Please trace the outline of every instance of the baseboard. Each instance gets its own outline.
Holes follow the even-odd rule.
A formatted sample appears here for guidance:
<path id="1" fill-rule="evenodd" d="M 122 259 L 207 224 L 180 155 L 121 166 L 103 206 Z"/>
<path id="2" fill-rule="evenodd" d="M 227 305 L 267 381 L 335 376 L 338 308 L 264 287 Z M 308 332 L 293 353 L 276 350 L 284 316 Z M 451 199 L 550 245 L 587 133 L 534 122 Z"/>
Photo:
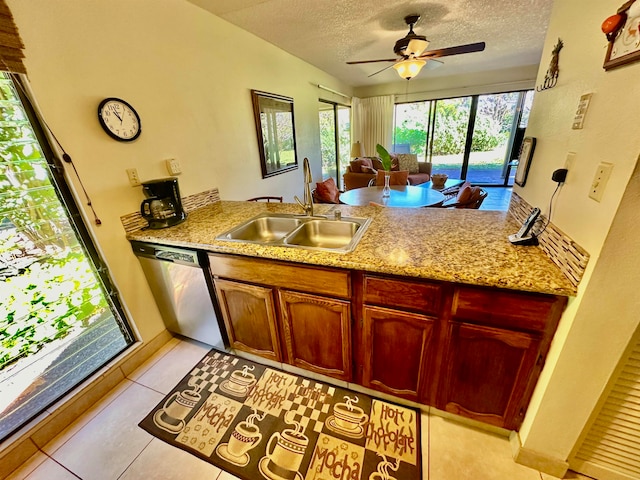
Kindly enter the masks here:
<path id="1" fill-rule="evenodd" d="M 567 461 L 549 456 L 533 450 L 522 447 L 518 432 L 513 431 L 509 437 L 513 458 L 516 463 L 526 466 L 557 478 L 563 478 L 569 469 L 569 465 Z"/>
<path id="2" fill-rule="evenodd" d="M 0 480 L 4 479 L 62 431 L 70 425 L 81 415 L 163 346 L 173 337 L 168 330 L 164 330 L 151 340 L 145 343 L 139 342 L 131 346 L 117 358 L 94 374 L 62 399 L 47 409 L 17 432 L 6 439 L 0 444 Z"/>

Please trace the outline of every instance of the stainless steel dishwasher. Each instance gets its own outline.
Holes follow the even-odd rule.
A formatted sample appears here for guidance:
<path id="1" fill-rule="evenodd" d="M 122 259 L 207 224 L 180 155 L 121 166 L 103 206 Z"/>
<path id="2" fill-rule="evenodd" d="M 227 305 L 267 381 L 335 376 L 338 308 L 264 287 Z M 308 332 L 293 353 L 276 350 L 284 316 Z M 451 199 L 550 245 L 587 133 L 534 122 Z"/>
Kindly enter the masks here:
<path id="1" fill-rule="evenodd" d="M 229 344 L 224 328 L 219 319 L 213 301 L 213 286 L 206 271 L 208 267 L 208 259 L 205 253 L 187 249 L 164 246 L 132 241 L 132 248 L 139 260 L 160 312 L 168 330 L 224 350 Z"/>

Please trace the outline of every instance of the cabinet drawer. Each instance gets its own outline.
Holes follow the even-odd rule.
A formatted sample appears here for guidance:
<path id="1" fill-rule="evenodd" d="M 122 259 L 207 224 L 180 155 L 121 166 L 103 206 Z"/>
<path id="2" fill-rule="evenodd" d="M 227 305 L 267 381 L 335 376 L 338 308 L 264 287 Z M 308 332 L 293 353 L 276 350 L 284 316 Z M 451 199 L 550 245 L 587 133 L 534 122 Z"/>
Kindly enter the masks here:
<path id="1" fill-rule="evenodd" d="M 442 293 L 442 288 L 441 284 L 430 282 L 417 282 L 366 275 L 364 281 L 364 299 L 365 303 L 402 308 L 418 311 L 426 314 L 437 315 L 440 309 Z"/>
<path id="2" fill-rule="evenodd" d="M 209 254 L 211 272 L 215 276 L 229 278 L 242 281 L 280 287 L 312 293 L 323 294 L 341 298 L 351 298 L 351 293 L 350 271 L 328 269 L 320 267 L 309 267 L 293 264 L 247 257 Z"/>
<path id="3" fill-rule="evenodd" d="M 483 324 L 533 331 L 544 331 L 550 324 L 554 325 L 562 310 L 564 303 L 560 297 L 529 293 L 508 292 L 501 290 L 462 287 L 456 289 L 454 298 L 452 315 L 455 319 L 472 321 Z"/>

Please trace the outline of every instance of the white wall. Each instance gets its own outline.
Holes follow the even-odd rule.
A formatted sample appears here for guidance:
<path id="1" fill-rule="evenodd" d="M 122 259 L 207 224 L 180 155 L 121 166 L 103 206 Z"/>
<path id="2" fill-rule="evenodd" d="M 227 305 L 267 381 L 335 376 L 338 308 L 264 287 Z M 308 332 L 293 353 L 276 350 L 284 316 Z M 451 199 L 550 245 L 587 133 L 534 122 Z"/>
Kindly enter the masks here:
<path id="1" fill-rule="evenodd" d="M 613 221 L 626 222 L 629 235 L 639 229 L 629 213 L 630 203 L 617 211 L 638 160 L 640 141 L 636 122 L 640 105 L 640 63 L 605 72 L 602 67 L 607 42 L 599 27 L 603 20 L 614 13 L 621 4 L 619 0 L 564 0 L 555 2 L 537 82 L 542 82 L 553 47 L 560 37 L 565 45 L 560 54 L 560 77 L 555 88 L 536 94 L 526 134 L 538 139 L 526 187 L 513 189 L 531 204 L 547 210 L 550 196 L 556 184 L 550 180 L 553 170 L 563 167 L 568 152 L 576 152 L 575 163 L 570 167 L 566 183 L 555 203 L 552 222 L 590 253 L 591 259 L 577 297 L 573 299 L 563 317 L 520 433 L 523 448 L 563 461 L 568 458 L 623 351 L 640 320 L 631 306 L 637 304 L 638 276 L 627 276 L 621 271 L 617 279 L 612 273 L 621 263 L 620 255 L 627 253 L 627 260 L 636 270 L 640 267 L 638 253 L 625 249 L 638 244 L 618 233 L 607 236 Z M 598 162 L 614 163 L 613 172 L 600 204 L 587 196 Z M 572 122 L 581 94 L 594 93 L 582 130 L 572 130 Z M 637 210 L 637 191 L 632 197 Z"/>
<path id="2" fill-rule="evenodd" d="M 298 161 L 309 156 L 316 181 L 321 177 L 318 113 L 319 84 L 350 94 L 350 88 L 334 78 L 184 0 L 86 0 L 80 1 L 8 0 L 24 43 L 29 80 L 46 120 L 73 159 L 103 225 L 99 227 L 89 224 L 142 339 L 149 339 L 158 333 L 163 327 L 140 268 L 124 236 L 119 217 L 137 210 L 143 197 L 141 187 L 129 187 L 125 169 L 135 166 L 142 180 L 168 176 L 163 161 L 168 158 L 180 159 L 183 171 L 178 180 L 183 197 L 218 186 L 222 199 L 239 200 L 263 194 L 280 194 L 291 202 L 294 194 L 302 195 L 302 169 L 262 180 L 250 92 L 251 88 L 294 97 Z M 97 106 L 102 99 L 112 96 L 123 98 L 134 106 L 141 116 L 142 134 L 134 143 L 120 143 L 107 136 L 97 121 Z M 81 207 L 86 209 L 84 198 L 79 194 Z M 71 176 L 76 191 L 79 183 Z"/>

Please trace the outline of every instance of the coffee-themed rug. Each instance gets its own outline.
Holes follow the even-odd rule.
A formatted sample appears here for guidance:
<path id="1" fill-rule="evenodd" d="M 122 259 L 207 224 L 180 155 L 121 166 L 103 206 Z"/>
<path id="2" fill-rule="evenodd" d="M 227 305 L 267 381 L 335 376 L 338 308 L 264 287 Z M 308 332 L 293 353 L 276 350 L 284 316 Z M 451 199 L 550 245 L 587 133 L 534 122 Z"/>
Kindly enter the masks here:
<path id="1" fill-rule="evenodd" d="M 166 442 L 191 453 L 245 480 L 421 480 L 420 412 L 325 383 L 312 380 L 217 351 L 212 349 L 173 390 L 140 424 L 143 429 Z"/>

